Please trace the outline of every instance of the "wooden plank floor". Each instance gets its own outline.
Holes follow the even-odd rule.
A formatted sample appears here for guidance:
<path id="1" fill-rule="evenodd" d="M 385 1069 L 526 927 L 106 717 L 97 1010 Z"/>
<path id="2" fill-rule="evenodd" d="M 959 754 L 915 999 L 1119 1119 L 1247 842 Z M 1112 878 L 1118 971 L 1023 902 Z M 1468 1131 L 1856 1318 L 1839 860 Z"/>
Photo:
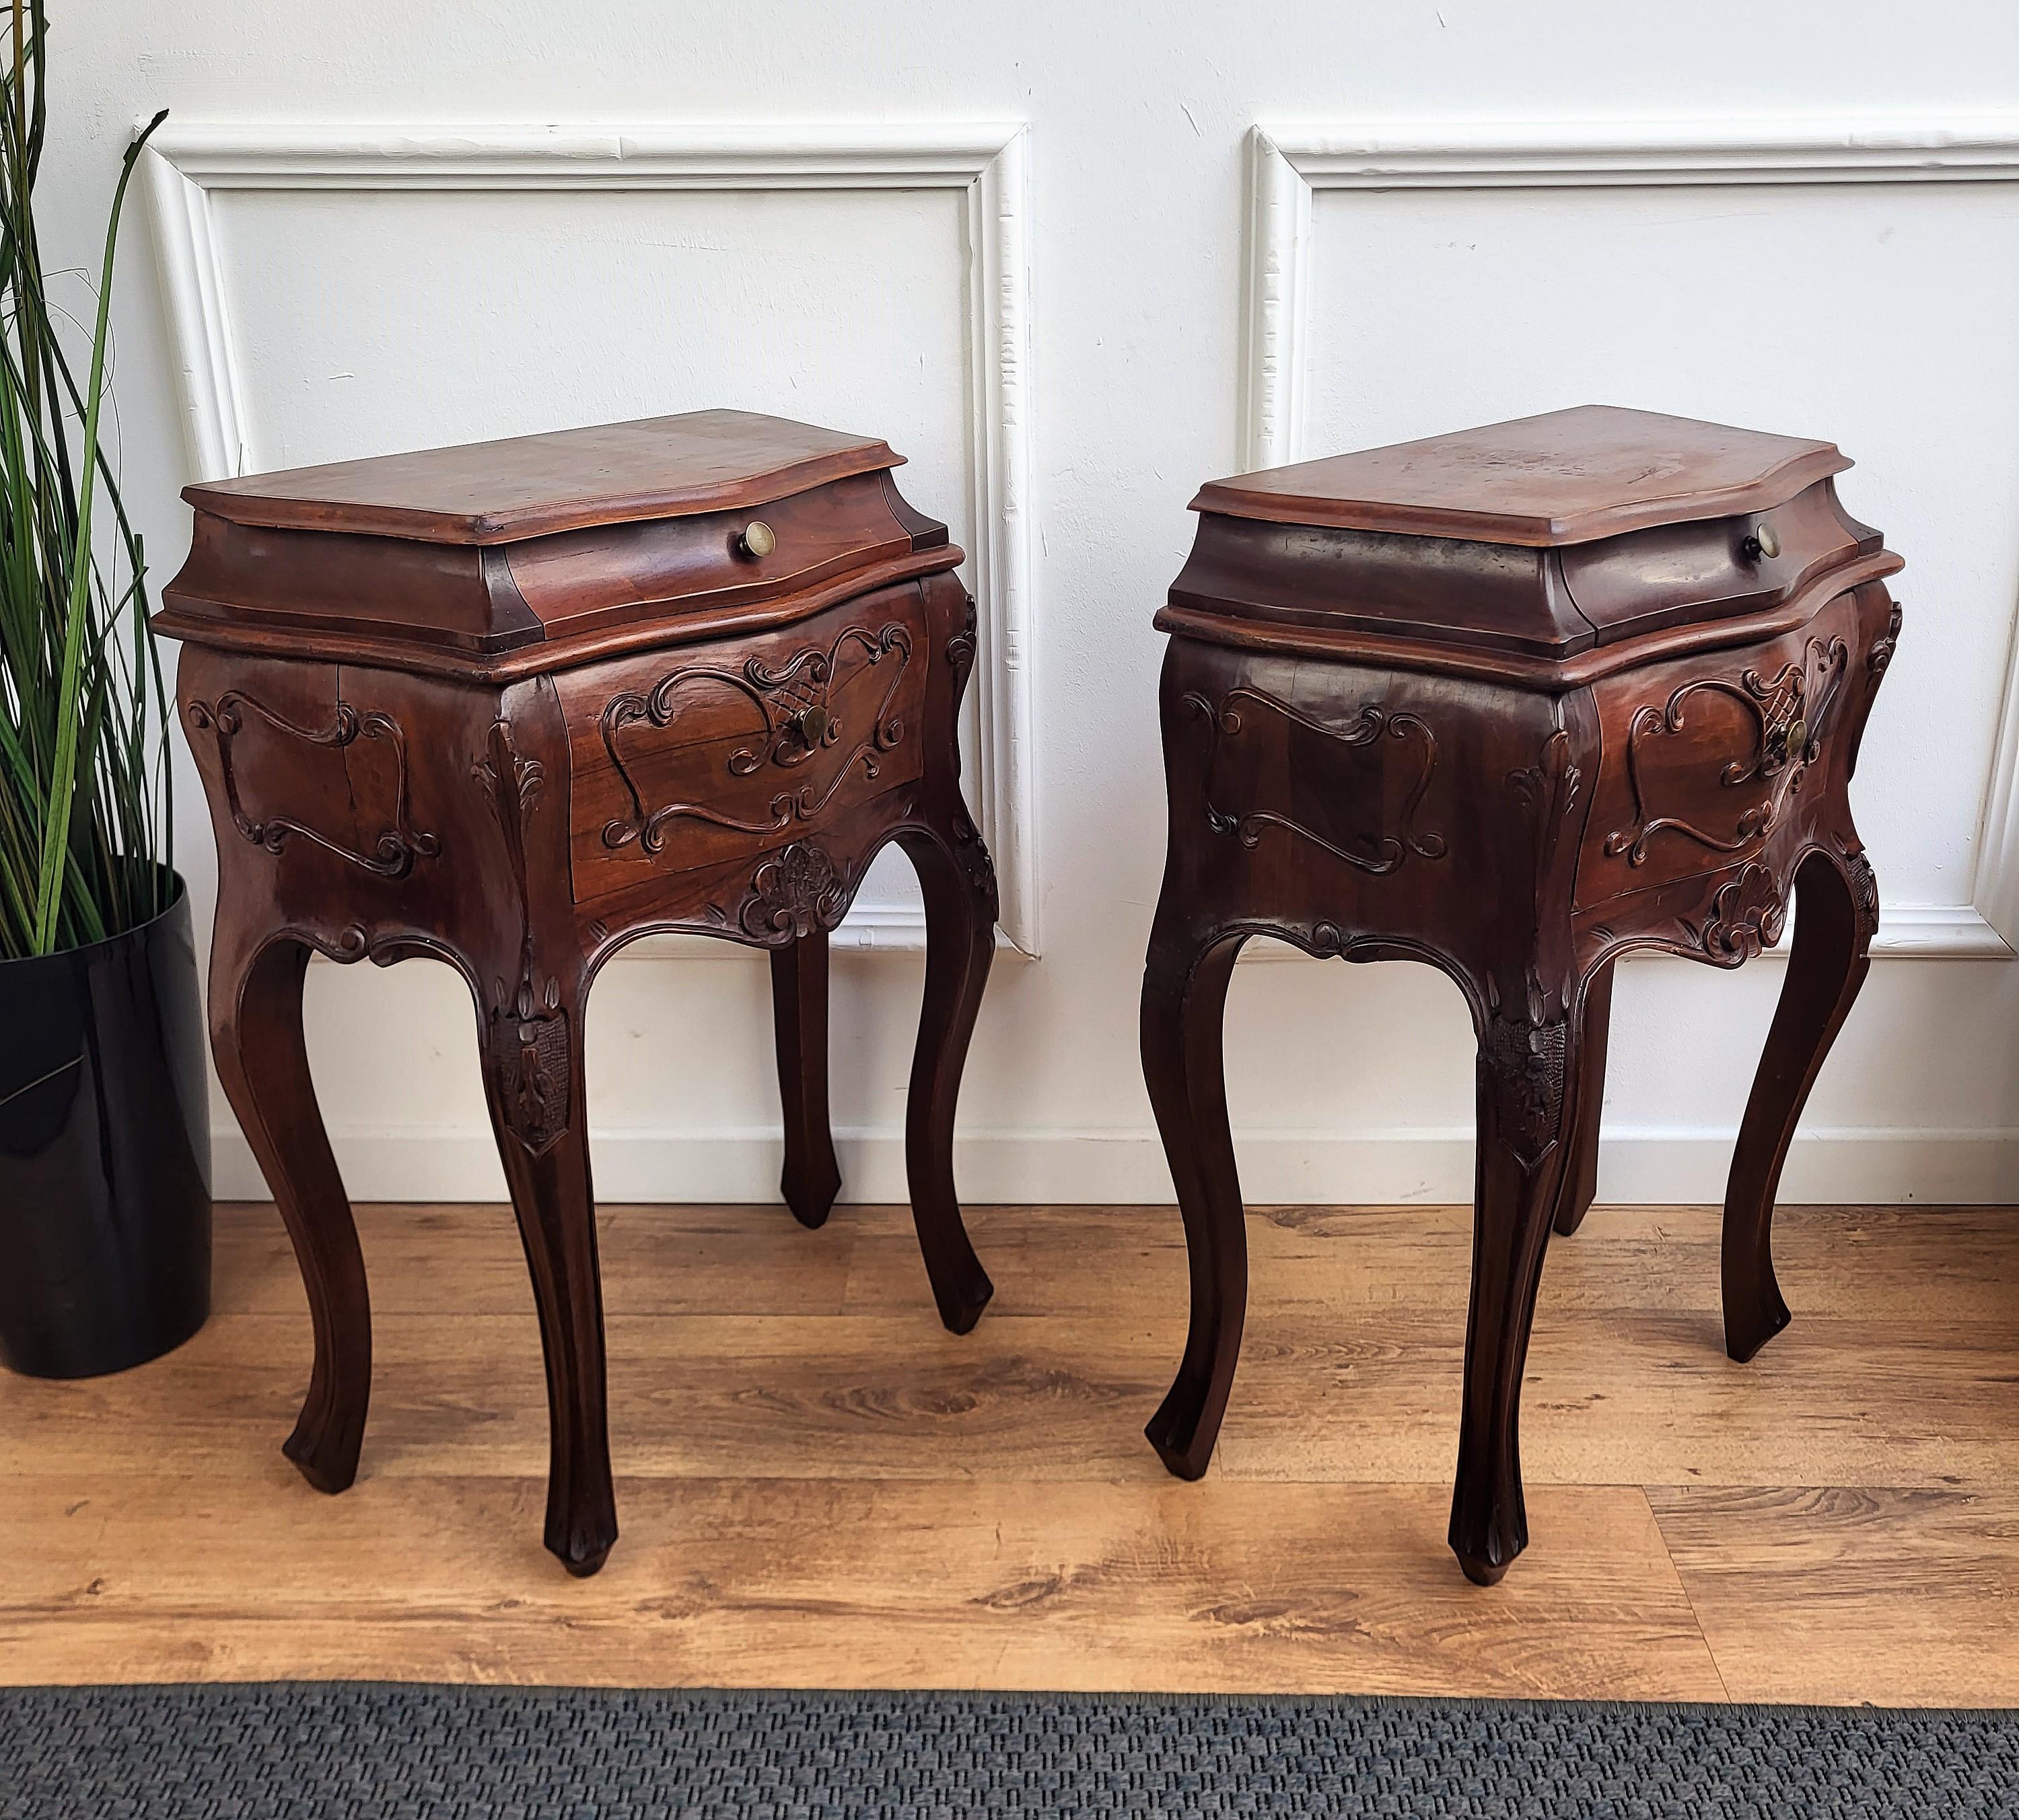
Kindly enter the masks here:
<path id="1" fill-rule="evenodd" d="M 364 1208 L 359 1217 L 377 1308 L 375 1401 L 360 1482 L 342 1498 L 314 1494 L 279 1456 L 309 1366 L 306 1304 L 272 1209 L 220 1209 L 216 1316 L 182 1351 L 136 1373 L 76 1384 L 0 1379 L 0 1679 L 14 1682 L 326 1676 L 577 1683 L 1315 1691 L 1944 1704 L 2019 1704 L 2019 1210 L 1785 1209 L 1778 1251 L 1796 1323 L 1748 1368 L 1720 1348 L 1714 1213 L 1602 1207 L 1550 1257 L 1524 1404 L 1531 1548 L 1497 1590 L 1469 1586 L 1444 1547 L 1470 1244 L 1466 1210 L 1274 1209 L 1250 1217 L 1254 1299 L 1243 1365 L 1212 1473 L 1193 1486 L 1165 1477 L 1140 1435 L 1180 1351 L 1186 1291 L 1178 1221 L 1169 1208 L 979 1209 L 970 1220 L 999 1293 L 975 1334 L 956 1340 L 937 1326 L 903 1210 L 843 1207 L 815 1234 L 775 1208 L 609 1208 L 603 1221 L 622 1540 L 598 1578 L 573 1582 L 538 1547 L 546 1428 L 535 1327 L 509 1213 L 494 1207 Z"/>

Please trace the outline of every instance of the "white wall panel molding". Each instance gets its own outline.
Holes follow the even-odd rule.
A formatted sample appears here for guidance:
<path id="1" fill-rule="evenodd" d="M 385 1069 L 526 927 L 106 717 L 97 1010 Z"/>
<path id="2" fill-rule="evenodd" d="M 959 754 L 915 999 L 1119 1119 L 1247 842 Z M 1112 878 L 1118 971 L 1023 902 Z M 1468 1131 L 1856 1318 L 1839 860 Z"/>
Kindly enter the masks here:
<path id="1" fill-rule="evenodd" d="M 144 161 L 191 464 L 198 479 L 219 479 L 255 469 L 234 340 L 228 286 L 212 223 L 212 197 L 230 190 L 385 191 L 951 190 L 961 193 L 972 447 L 970 579 L 981 620 L 976 675 L 980 739 L 970 783 L 977 816 L 998 870 L 1003 932 L 1024 953 L 1038 951 L 1038 850 L 1031 751 L 1033 533 L 1031 505 L 1031 241 L 1027 128 L 1018 124 L 799 125 L 237 125 L 172 121 L 151 142 Z M 882 906 L 843 924 L 838 942 L 876 949 L 923 946 L 922 912 Z"/>
<path id="2" fill-rule="evenodd" d="M 1241 416 L 1247 466 L 1262 469 L 1306 457 L 1307 304 L 1314 193 L 1321 190 L 1459 190 L 1777 184 L 2019 182 L 2019 114 L 1936 122 L 1879 118 L 1845 121 L 1804 118 L 1656 121 L 1371 121 L 1358 125 L 1263 124 L 1252 129 L 1249 161 L 1249 241 L 1243 311 L 1244 372 Z M 2006 651 L 2006 687 L 2001 731 L 1986 789 L 1970 903 L 1885 908 L 1873 954 L 1903 958 L 2010 959 L 2019 944 L 2019 638 Z M 1293 950 L 1259 942 L 1247 950 L 1256 957 L 1288 957 Z"/>

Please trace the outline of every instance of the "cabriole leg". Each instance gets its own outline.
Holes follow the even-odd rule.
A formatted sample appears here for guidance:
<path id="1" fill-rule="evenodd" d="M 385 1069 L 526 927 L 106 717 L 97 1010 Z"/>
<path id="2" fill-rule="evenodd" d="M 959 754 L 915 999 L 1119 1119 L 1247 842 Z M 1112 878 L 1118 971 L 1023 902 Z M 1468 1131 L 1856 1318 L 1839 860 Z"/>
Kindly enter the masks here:
<path id="1" fill-rule="evenodd" d="M 1468 1578 L 1484 1586 L 1495 1583 L 1528 1543 L 1518 1442 L 1520 1392 L 1540 1276 L 1560 1182 L 1568 1163 L 1566 1125 L 1580 1093 L 1579 1046 L 1570 1019 L 1495 1008 L 1482 1032 L 1480 1053 L 1474 1241 L 1459 1454 L 1448 1541 Z"/>
<path id="2" fill-rule="evenodd" d="M 950 835 L 911 831 L 899 838 L 922 883 L 927 929 L 926 982 L 907 1109 L 906 1152 L 908 1179 L 917 1234 L 938 1311 L 948 1330 L 963 1334 L 973 1328 L 994 1288 L 974 1252 L 962 1218 L 953 1176 L 953 1137 L 960 1079 L 993 957 L 997 902 L 992 869 L 984 848 L 964 817 Z"/>
<path id="3" fill-rule="evenodd" d="M 302 1017 L 303 982 L 310 950 L 295 940 L 234 939 L 230 914 L 221 907 L 214 939 L 209 987 L 209 1023 L 219 1078 L 274 1196 L 290 1236 L 307 1294 L 314 1332 L 314 1357 L 310 1385 L 297 1424 L 283 1449 L 311 1485 L 326 1493 L 344 1491 L 355 1478 L 371 1389 L 372 1342 L 368 1288 L 352 1213 L 321 1116 L 306 1055 Z"/>
<path id="4" fill-rule="evenodd" d="M 1825 853 L 1811 853 L 1796 874 L 1797 916 L 1785 980 L 1738 1135 L 1724 1207 L 1721 1267 L 1727 1350 L 1734 1360 L 1747 1361 L 1791 1319 L 1775 1279 L 1771 1254 L 1771 1220 L 1779 1178 L 1796 1127 L 1811 1087 L 1869 971 L 1869 947 L 1877 921 L 1877 891 L 1869 861 L 1855 845 L 1842 868 Z"/>
<path id="5" fill-rule="evenodd" d="M 1147 1085 L 1177 1193 L 1187 1239 L 1191 1294 L 1187 1339 L 1176 1377 L 1144 1432 L 1169 1471 L 1193 1481 L 1206 1471 L 1226 1407 L 1241 1344 L 1248 1287 L 1245 1220 L 1227 1107 L 1223 1053 L 1223 1021 L 1227 986 L 1242 939 L 1214 935 L 1201 942 L 1165 928 L 1161 917 L 1147 955 L 1141 1010 L 1141 1051 Z"/>
<path id="6" fill-rule="evenodd" d="M 527 965 L 516 993 L 508 996 L 502 982 L 480 1013 L 487 1098 L 532 1282 L 542 1341 L 550 1422 L 550 1459 L 545 1543 L 571 1573 L 583 1577 L 600 1569 L 618 1536 L 607 1440 L 604 1336 L 585 1102 L 580 994 L 543 978 Z"/>
<path id="7" fill-rule="evenodd" d="M 826 1222 L 842 1181 L 832 1134 L 828 1094 L 828 938 L 826 930 L 817 928 L 770 953 L 778 1066 L 783 1113 L 784 1157 L 781 1192 L 796 1219 L 804 1226 L 815 1229 Z"/>

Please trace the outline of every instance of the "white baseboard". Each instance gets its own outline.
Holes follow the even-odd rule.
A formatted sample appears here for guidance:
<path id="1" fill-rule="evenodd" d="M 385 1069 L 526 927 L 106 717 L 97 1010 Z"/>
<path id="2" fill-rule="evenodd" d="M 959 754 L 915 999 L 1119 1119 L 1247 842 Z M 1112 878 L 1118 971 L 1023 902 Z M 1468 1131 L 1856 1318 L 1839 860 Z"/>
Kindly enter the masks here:
<path id="1" fill-rule="evenodd" d="M 1820 1130 L 1797 1134 L 1785 1173 L 1780 1198 L 1788 1202 L 2019 1203 L 2019 1130 Z M 1245 1195 L 1255 1203 L 1464 1203 L 1473 1192 L 1470 1132 L 1423 1127 L 1355 1134 L 1296 1130 L 1253 1131 L 1236 1134 Z M 1165 1203 L 1173 1193 L 1161 1148 L 1152 1131 L 974 1131 L 956 1141 L 956 1163 L 962 1197 L 974 1203 Z M 596 1134 L 593 1160 L 598 1196 L 609 1202 L 764 1202 L 776 1198 L 781 1144 L 775 1131 L 756 1128 L 689 1133 L 619 1129 Z M 488 1131 L 406 1129 L 335 1134 L 332 1141 L 351 1196 L 361 1201 L 495 1201 L 504 1199 L 504 1182 Z M 1626 1130 L 1604 1141 L 1600 1181 L 1600 1200 L 1640 1203 L 1701 1203 L 1721 1201 L 1734 1140 L 1731 1132 Z M 906 1198 L 901 1131 L 839 1131 L 845 1201 L 890 1203 Z M 236 1127 L 214 1134 L 214 1180 L 219 1199 L 264 1199 L 263 1179 Z"/>

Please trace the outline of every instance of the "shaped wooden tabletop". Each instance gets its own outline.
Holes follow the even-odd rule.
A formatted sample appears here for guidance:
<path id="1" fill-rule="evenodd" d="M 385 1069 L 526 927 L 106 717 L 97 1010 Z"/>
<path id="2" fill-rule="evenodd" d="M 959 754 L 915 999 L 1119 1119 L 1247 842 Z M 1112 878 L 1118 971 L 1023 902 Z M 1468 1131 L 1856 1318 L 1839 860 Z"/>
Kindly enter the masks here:
<path id="1" fill-rule="evenodd" d="M 1537 547 L 1580 544 L 1640 529 L 1771 509 L 1819 479 L 1852 465 L 1835 445 L 1625 407 L 1590 404 L 1445 435 L 1285 466 L 1206 483 L 1192 502 L 1194 510 L 1274 522 Z"/>
<path id="2" fill-rule="evenodd" d="M 742 411 L 712 410 L 320 465 L 187 487 L 182 497 L 195 508 L 239 524 L 386 536 L 455 545 L 497 545 L 581 528 L 759 506 L 834 480 L 902 464 L 885 442 Z"/>

